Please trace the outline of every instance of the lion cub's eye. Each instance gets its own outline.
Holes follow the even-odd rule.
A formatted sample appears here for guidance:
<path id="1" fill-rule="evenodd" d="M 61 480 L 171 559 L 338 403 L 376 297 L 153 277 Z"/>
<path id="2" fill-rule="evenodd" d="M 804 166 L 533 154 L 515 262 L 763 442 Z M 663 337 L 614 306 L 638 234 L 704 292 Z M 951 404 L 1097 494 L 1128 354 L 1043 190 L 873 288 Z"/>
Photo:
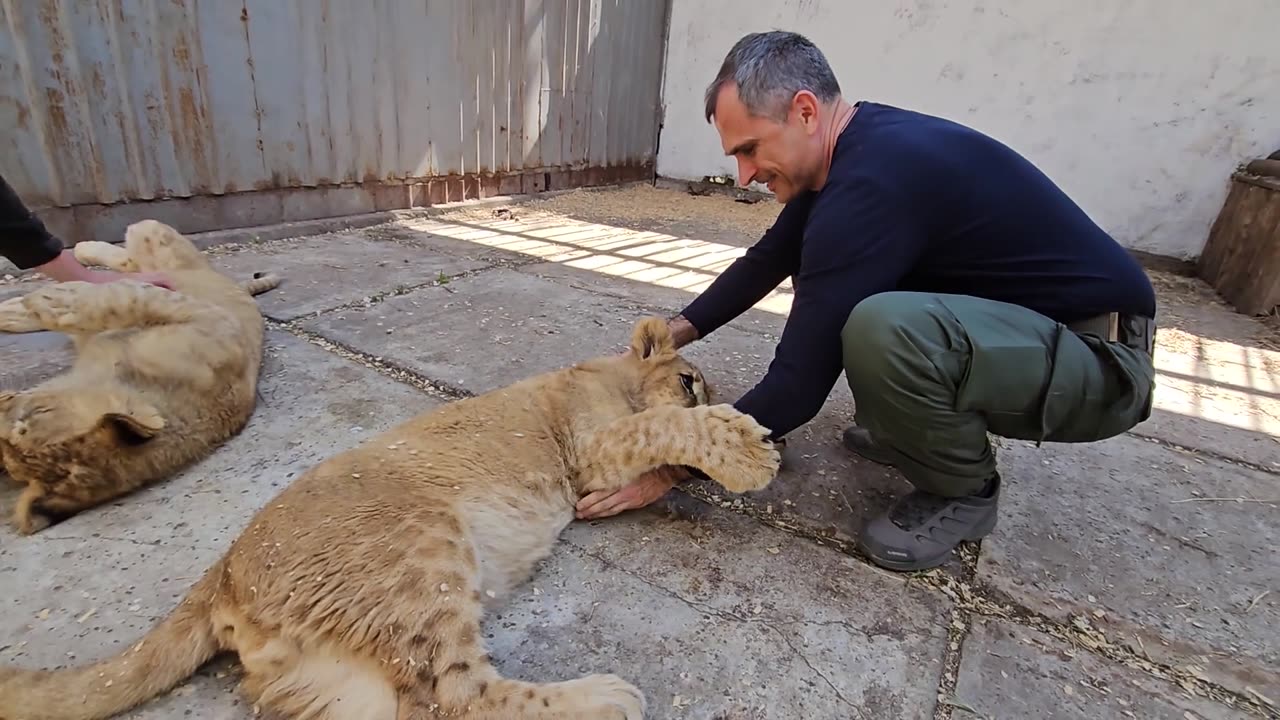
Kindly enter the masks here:
<path id="1" fill-rule="evenodd" d="M 693 387 L 694 383 L 694 378 L 691 374 L 681 373 L 679 377 L 684 390 L 692 396 L 694 393 Z"/>

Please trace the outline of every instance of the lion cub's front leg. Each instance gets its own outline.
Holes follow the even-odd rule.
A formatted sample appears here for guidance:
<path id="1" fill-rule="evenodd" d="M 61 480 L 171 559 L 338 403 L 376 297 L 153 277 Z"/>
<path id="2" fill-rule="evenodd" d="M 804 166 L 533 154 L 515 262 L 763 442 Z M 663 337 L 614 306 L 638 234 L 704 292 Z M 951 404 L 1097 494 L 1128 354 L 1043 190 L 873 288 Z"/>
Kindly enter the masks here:
<path id="1" fill-rule="evenodd" d="M 99 284 L 77 281 L 70 281 L 43 287 L 23 296 L 0 303 L 0 332 L 30 332 L 41 330 L 69 333 L 92 333 L 135 327 L 188 322 L 201 313 L 219 311 L 215 308 L 187 296 L 152 285 L 128 281 Z"/>
<path id="2" fill-rule="evenodd" d="M 586 444 L 582 456 L 583 492 L 617 489 L 633 481 L 641 473 L 662 465 L 685 465 L 699 469 L 732 493 L 763 489 L 777 475 L 781 453 L 767 437 L 770 432 L 751 417 L 726 404 L 688 408 L 670 406 L 654 408 L 617 420 L 592 435 Z"/>

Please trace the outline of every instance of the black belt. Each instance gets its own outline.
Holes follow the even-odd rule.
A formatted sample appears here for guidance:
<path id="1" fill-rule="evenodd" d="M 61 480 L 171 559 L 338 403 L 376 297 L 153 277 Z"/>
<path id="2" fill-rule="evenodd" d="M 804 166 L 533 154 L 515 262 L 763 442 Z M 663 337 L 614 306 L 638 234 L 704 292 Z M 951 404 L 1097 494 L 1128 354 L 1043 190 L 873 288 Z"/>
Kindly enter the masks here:
<path id="1" fill-rule="evenodd" d="M 1091 334 L 1109 342 L 1116 342 L 1149 355 L 1153 355 L 1154 349 L 1155 323 L 1154 319 L 1140 315 L 1112 312 L 1065 324 L 1069 329 L 1079 334 Z"/>

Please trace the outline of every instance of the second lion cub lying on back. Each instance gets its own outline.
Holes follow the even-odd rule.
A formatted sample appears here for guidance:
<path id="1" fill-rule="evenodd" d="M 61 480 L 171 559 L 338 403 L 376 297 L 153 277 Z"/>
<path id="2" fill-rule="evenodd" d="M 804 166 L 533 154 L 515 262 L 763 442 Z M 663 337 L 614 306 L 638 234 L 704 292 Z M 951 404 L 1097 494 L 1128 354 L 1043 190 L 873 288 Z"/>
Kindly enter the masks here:
<path id="1" fill-rule="evenodd" d="M 710 405 L 701 373 L 676 353 L 664 320 L 649 317 L 635 326 L 631 354 L 591 360 L 426 412 L 307 471 L 259 511 L 221 559 L 207 571 L 173 613 L 124 653 L 85 667 L 51 671 L 0 669 L 0 717 L 10 720 L 105 718 L 170 689 L 219 651 L 235 651 L 244 667 L 244 688 L 252 702 L 285 718 L 316 720 L 640 720 L 646 706 L 641 691 L 615 675 L 593 675 L 547 684 L 504 679 L 490 663 L 481 631 L 482 612 L 525 578 L 550 551 L 560 531 L 573 520 L 576 500 L 589 491 L 621 488 L 647 469 L 664 464 L 692 465 L 734 493 L 763 488 L 774 478 L 780 458 L 764 427 L 728 405 Z"/>
<path id="2" fill-rule="evenodd" d="M 86 265 L 101 265 L 119 271 L 162 271 L 172 279 L 174 291 L 131 281 L 96 284 L 81 282 L 54 283 L 0 304 L 0 332 L 20 333 L 46 330 L 65 333 L 73 340 L 77 357 L 72 369 L 22 393 L 0 392 L 0 467 L 26 486 L 13 512 L 18 531 L 27 535 L 75 513 L 167 477 L 240 431 L 254 410 L 265 323 L 253 296 L 279 284 L 273 275 L 238 283 L 216 271 L 196 246 L 170 226 L 149 219 L 128 226 L 123 248 L 102 242 L 81 242 L 74 247 L 76 258 Z"/>

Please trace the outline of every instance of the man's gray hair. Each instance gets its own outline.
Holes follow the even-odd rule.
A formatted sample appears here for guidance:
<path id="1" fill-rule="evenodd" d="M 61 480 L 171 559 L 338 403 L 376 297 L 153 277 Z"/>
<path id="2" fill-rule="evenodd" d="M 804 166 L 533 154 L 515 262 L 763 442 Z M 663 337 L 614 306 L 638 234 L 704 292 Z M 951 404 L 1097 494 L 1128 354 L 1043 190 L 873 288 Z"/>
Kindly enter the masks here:
<path id="1" fill-rule="evenodd" d="M 714 114 L 721 89 L 728 83 L 736 84 L 739 96 L 750 114 L 782 121 L 786 119 L 789 103 L 798 91 L 809 90 L 822 102 L 829 102 L 840 95 L 841 90 L 836 78 L 823 53 L 807 37 L 783 30 L 748 34 L 735 43 L 726 56 L 715 79 L 707 89 L 704 101 L 705 118 L 709 123 Z"/>

